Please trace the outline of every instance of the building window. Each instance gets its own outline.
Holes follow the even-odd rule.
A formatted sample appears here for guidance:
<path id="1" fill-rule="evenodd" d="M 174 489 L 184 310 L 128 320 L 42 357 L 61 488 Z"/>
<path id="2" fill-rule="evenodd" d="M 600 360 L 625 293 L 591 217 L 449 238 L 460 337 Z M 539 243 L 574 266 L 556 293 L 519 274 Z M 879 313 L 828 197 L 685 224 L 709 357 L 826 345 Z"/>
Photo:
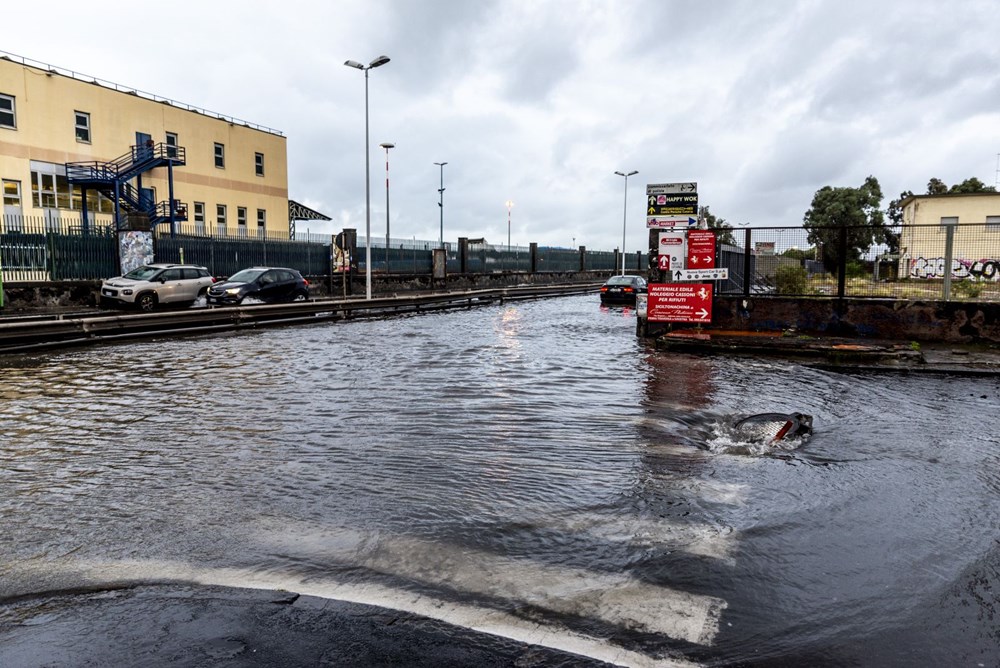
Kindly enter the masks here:
<path id="1" fill-rule="evenodd" d="M 177 158 L 178 137 L 176 133 L 168 132 L 165 135 L 165 140 L 167 155 L 168 158 Z"/>
<path id="2" fill-rule="evenodd" d="M 21 204 L 20 182 L 11 180 L 2 180 L 3 190 L 3 205 L 20 208 Z"/>
<path id="3" fill-rule="evenodd" d="M 194 202 L 194 221 L 196 234 L 205 234 L 205 204 L 202 202 Z"/>
<path id="4" fill-rule="evenodd" d="M 215 166 L 218 168 L 225 168 L 225 152 L 224 145 L 220 143 L 214 143 L 214 154 Z"/>
<path id="5" fill-rule="evenodd" d="M 217 223 L 217 233 L 221 235 L 226 235 L 227 219 L 227 206 L 222 204 L 217 204 L 216 225 Z"/>
<path id="6" fill-rule="evenodd" d="M 993 216 L 986 216 L 986 227 L 987 231 L 996 232 L 1000 232 L 1000 215 L 995 215 Z"/>
<path id="7" fill-rule="evenodd" d="M 247 237 L 247 211 L 246 207 L 238 207 L 237 214 L 238 234 L 242 237 Z"/>
<path id="8" fill-rule="evenodd" d="M 266 232 L 266 210 L 262 209 L 257 209 L 257 222 L 258 236 L 264 237 Z"/>
<path id="9" fill-rule="evenodd" d="M 257 176 L 264 177 L 264 155 L 261 153 L 255 153 L 255 172 Z"/>
<path id="10" fill-rule="evenodd" d="M 940 231 L 944 231 L 950 226 L 954 227 L 958 225 L 959 221 L 959 217 L 941 217 L 940 222 Z"/>
<path id="11" fill-rule="evenodd" d="M 65 165 L 38 161 L 30 161 L 31 175 L 32 199 L 35 208 L 63 209 L 80 211 L 83 207 L 83 191 L 79 185 L 70 185 L 65 174 Z M 112 213 L 114 206 L 112 200 L 103 196 L 94 189 L 87 189 L 87 212 L 102 213 Z"/>
<path id="12" fill-rule="evenodd" d="M 90 143 L 91 141 L 91 135 L 90 114 L 86 112 L 75 111 L 75 134 L 77 142 Z"/>
<path id="13" fill-rule="evenodd" d="M 16 128 L 15 101 L 15 97 L 0 93 L 0 127 Z"/>

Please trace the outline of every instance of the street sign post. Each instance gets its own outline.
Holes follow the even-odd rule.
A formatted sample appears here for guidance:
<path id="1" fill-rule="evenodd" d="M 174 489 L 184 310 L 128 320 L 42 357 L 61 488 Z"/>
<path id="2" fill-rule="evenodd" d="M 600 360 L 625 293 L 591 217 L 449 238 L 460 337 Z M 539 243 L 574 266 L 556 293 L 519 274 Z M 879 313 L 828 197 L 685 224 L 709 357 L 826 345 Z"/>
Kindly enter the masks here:
<path id="1" fill-rule="evenodd" d="M 670 270 L 669 276 L 671 280 L 679 282 L 692 281 L 721 280 L 729 279 L 728 268 L 711 268 L 709 269 L 678 269 Z"/>
<path id="2" fill-rule="evenodd" d="M 716 240 L 715 233 L 710 230 L 690 230 L 688 234 L 687 261 L 686 269 L 699 269 L 714 268 L 716 264 Z"/>
<path id="3" fill-rule="evenodd" d="M 660 232 L 657 257 L 666 257 L 667 268 L 683 268 L 686 254 L 686 236 L 685 232 L 678 231 L 674 232 Z"/>
<path id="4" fill-rule="evenodd" d="M 684 216 L 647 216 L 647 228 L 666 229 L 688 229 L 696 227 L 699 222 L 695 216 L 682 215 Z"/>
<path id="5" fill-rule="evenodd" d="M 692 283 L 690 284 L 649 284 L 647 299 L 647 320 L 651 322 L 681 322 L 709 324 L 712 318 L 712 284 Z"/>
<path id="6" fill-rule="evenodd" d="M 660 195 L 697 193 L 697 182 L 683 182 L 681 183 L 647 184 L 647 196 L 652 195 Z"/>

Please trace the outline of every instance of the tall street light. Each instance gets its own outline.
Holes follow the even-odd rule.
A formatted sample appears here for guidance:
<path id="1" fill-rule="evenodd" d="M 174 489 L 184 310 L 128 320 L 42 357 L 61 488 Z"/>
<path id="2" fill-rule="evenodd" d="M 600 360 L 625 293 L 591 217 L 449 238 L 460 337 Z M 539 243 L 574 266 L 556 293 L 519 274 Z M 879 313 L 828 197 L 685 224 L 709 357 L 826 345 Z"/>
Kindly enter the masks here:
<path id="1" fill-rule="evenodd" d="M 445 189 L 443 185 L 443 168 L 448 162 L 435 162 L 434 164 L 440 167 L 440 184 L 439 191 L 440 225 L 440 230 L 439 243 L 441 248 L 444 249 L 443 238 L 443 193 Z"/>
<path id="2" fill-rule="evenodd" d="M 384 65 L 390 61 L 389 57 L 382 55 L 373 60 L 366 66 L 356 61 L 351 60 L 345 61 L 344 65 L 364 71 L 365 75 L 365 111 L 366 185 L 366 299 L 370 300 L 372 295 L 371 260 L 370 205 L 370 161 L 369 138 L 368 70 Z"/>
<path id="3" fill-rule="evenodd" d="M 622 266 L 621 273 L 625 275 L 625 247 L 627 212 L 627 187 L 628 177 L 637 174 L 638 170 L 634 170 L 627 173 L 617 171 L 613 173 L 624 177 L 625 189 L 624 203 L 623 222 L 623 239 L 621 253 Z"/>
<path id="4" fill-rule="evenodd" d="M 390 273 L 389 255 L 390 251 L 390 227 L 389 204 L 389 149 L 394 148 L 394 143 L 388 142 L 380 143 L 380 147 L 384 148 L 386 153 L 386 249 L 385 253 L 386 263 L 386 274 Z"/>
<path id="5" fill-rule="evenodd" d="M 508 258 L 510 257 L 511 247 L 511 209 L 514 204 L 512 200 L 507 200 L 505 204 L 507 208 L 508 214 L 508 235 L 507 254 Z"/>

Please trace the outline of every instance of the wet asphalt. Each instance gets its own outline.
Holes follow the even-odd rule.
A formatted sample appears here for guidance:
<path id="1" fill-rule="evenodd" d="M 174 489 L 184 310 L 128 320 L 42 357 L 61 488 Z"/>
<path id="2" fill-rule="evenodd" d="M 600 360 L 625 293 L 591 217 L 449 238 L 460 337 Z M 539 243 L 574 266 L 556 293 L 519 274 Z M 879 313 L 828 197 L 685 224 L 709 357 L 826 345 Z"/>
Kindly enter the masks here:
<path id="1" fill-rule="evenodd" d="M 0 607 L 0 666 L 15 668 L 76 666 L 219 667 L 279 666 L 452 666 L 593 667 L 610 665 L 578 655 L 477 632 L 413 614 L 371 606 L 283 592 L 177 584 L 173 585 L 142 585 L 109 590 L 50 593 L 4 602 Z"/>

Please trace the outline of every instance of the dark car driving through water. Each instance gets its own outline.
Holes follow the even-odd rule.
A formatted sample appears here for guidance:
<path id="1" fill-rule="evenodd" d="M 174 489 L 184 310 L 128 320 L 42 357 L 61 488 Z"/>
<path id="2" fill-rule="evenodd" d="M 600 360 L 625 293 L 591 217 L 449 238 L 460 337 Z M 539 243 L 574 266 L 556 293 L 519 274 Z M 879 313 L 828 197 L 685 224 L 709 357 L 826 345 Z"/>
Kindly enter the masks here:
<path id="1" fill-rule="evenodd" d="M 629 275 L 619 275 L 610 277 L 600 290 L 601 304 L 613 303 L 634 305 L 636 301 L 636 294 L 647 293 L 647 283 L 642 277 Z"/>
<path id="2" fill-rule="evenodd" d="M 239 271 L 223 282 L 217 283 L 210 288 L 207 294 L 207 304 L 212 305 L 227 305 L 242 304 L 246 300 L 268 303 L 303 301 L 309 297 L 308 282 L 297 270 L 287 268 L 265 267 L 254 267 Z"/>

